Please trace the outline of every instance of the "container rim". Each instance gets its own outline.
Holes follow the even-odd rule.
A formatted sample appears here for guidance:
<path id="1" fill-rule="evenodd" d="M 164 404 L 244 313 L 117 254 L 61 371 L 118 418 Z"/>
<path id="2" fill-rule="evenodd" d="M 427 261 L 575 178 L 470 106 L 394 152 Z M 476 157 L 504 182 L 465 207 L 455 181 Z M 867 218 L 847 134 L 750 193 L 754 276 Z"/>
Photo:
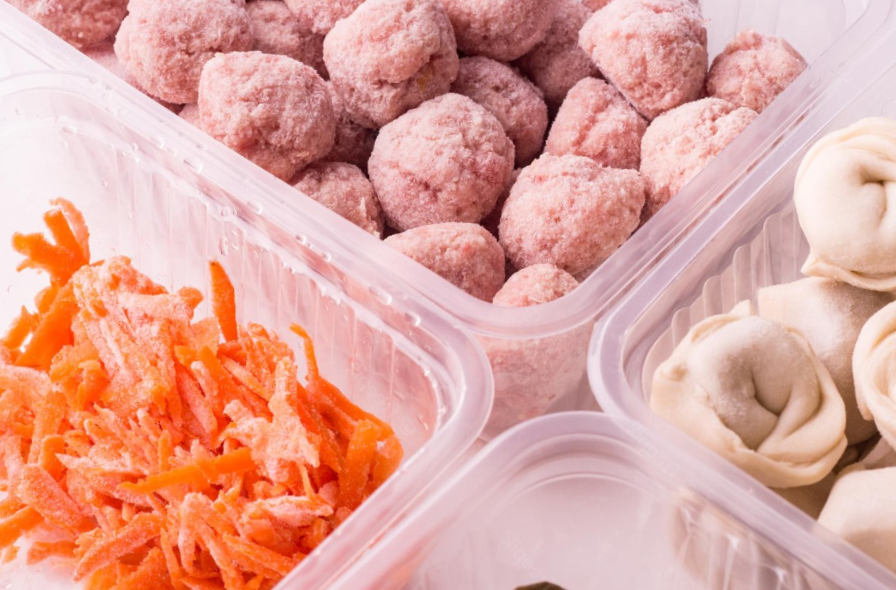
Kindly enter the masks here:
<path id="1" fill-rule="evenodd" d="M 364 252 L 354 253 L 320 230 L 320 215 L 301 214 L 304 208 L 284 207 L 277 201 L 264 201 L 265 215 L 269 223 L 303 246 L 312 249 L 370 291 L 381 301 L 408 317 L 438 340 L 447 360 L 440 362 L 420 346 L 411 345 L 414 361 L 429 365 L 451 398 L 452 413 L 443 420 L 428 440 L 349 520 L 323 543 L 322 550 L 313 552 L 290 576 L 297 573 L 321 587 L 334 578 L 382 535 L 383 529 L 402 516 L 420 495 L 432 489 L 437 476 L 473 444 L 487 423 L 494 397 L 494 383 L 487 359 L 479 343 L 441 309 L 405 284 L 391 269 L 381 267 Z M 247 209 L 257 200 L 247 200 L 245 195 L 253 195 L 252 187 L 235 180 L 225 161 L 207 157 L 207 147 L 176 132 L 157 110 L 146 108 L 156 104 L 152 101 L 135 101 L 122 81 L 123 93 L 102 78 L 68 72 L 40 71 L 11 76 L 0 80 L 0 101 L 22 92 L 57 92 L 76 96 L 100 108 L 106 107 L 110 119 L 147 138 L 155 134 L 169 132 L 170 139 L 165 148 L 173 148 L 183 161 L 206 161 L 199 176 L 214 184 Z M 250 228 L 289 260 L 295 259 L 286 246 L 249 220 L 238 209 L 232 222 Z M 330 281 L 308 268 L 307 273 L 318 283 Z M 352 531 L 374 531 L 363 537 L 352 539 Z M 202 198 L 208 202 L 217 202 L 214 196 L 202 191 Z M 403 334 L 393 328 L 395 340 L 407 340 Z M 0 22 L 9 7 L 0 3 Z M 330 221 L 347 223 L 334 213 Z M 317 205 L 308 198 L 306 206 Z"/>
<path id="2" fill-rule="evenodd" d="M 256 168 L 252 178 L 241 177 L 236 181 L 268 203 L 276 203 L 285 210 L 325 219 L 327 227 L 316 228 L 336 244 L 362 250 L 382 267 L 392 269 L 416 290 L 435 302 L 477 335 L 509 339 L 543 338 L 571 330 L 606 312 L 656 261 L 755 167 L 762 167 L 777 152 L 776 144 L 799 126 L 802 116 L 813 109 L 824 92 L 855 60 L 848 59 L 874 41 L 879 30 L 890 21 L 891 8 L 889 0 L 859 0 L 864 8 L 860 17 L 767 109 L 710 166 L 723 174 L 700 174 L 657 215 L 631 238 L 575 291 L 558 301 L 526 308 L 499 307 L 477 299 L 349 223 L 337 223 L 325 208 L 309 199 L 295 199 L 295 190 L 219 144 L 197 129 L 177 117 L 5 3 L 0 3 L 0 20 L 4 34 L 57 69 L 76 69 L 101 80 L 147 109 L 168 128 L 193 141 L 210 143 L 207 155 L 221 162 L 228 176 L 239 177 L 235 170 Z"/>

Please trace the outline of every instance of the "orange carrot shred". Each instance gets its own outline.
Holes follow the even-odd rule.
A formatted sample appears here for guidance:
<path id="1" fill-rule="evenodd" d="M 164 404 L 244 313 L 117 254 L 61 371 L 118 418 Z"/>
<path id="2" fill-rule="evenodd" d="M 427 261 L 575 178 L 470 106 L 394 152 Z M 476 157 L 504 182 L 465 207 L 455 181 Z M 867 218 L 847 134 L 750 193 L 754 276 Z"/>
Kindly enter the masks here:
<path id="1" fill-rule="evenodd" d="M 4 548 L 15 543 L 23 534 L 39 525 L 43 520 L 40 514 L 32 507 L 28 506 L 18 511 L 14 514 L 6 519 L 0 522 L 0 548 Z"/>
<path id="2" fill-rule="evenodd" d="M 340 478 L 340 504 L 352 509 L 356 508 L 363 501 L 372 464 L 376 457 L 378 441 L 379 428 L 371 422 L 362 421 L 357 426 L 351 439 L 346 457 L 346 471 Z"/>
<path id="3" fill-rule="evenodd" d="M 233 285 L 219 262 L 210 262 L 210 271 L 213 312 L 219 323 L 224 338 L 228 341 L 232 341 L 238 339 L 238 333 L 236 319 L 235 294 Z"/>
<path id="4" fill-rule="evenodd" d="M 77 546 L 74 542 L 68 541 L 46 542 L 36 541 L 29 548 L 27 553 L 26 560 L 29 565 L 41 562 L 49 558 L 58 557 L 60 558 L 73 559 Z"/>
<path id="5" fill-rule="evenodd" d="M 119 558 L 139 548 L 160 535 L 161 521 L 158 516 L 147 513 L 143 513 L 136 516 L 131 522 L 126 524 L 106 538 L 93 544 L 81 558 L 74 572 L 74 580 L 78 581 L 114 562 Z"/>
<path id="6" fill-rule="evenodd" d="M 15 545 L 12 545 L 3 550 L 2 561 L 3 564 L 8 564 L 16 559 L 18 555 L 19 547 Z"/>
<path id="7" fill-rule="evenodd" d="M 143 494 L 155 492 L 164 488 L 179 485 L 192 485 L 205 486 L 211 480 L 226 474 L 238 473 L 255 469 L 255 465 L 251 457 L 251 450 L 247 448 L 242 448 L 235 451 L 208 460 L 198 460 L 193 463 L 151 476 L 138 483 L 124 483 L 119 487 L 131 492 Z"/>

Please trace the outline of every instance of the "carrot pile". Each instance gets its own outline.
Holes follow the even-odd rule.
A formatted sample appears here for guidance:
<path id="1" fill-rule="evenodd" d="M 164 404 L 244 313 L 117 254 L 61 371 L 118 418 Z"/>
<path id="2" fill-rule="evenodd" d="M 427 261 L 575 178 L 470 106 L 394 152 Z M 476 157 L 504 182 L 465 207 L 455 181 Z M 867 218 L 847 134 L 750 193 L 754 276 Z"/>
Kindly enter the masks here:
<path id="1" fill-rule="evenodd" d="M 193 320 L 202 293 L 188 286 L 172 294 L 134 269 L 129 259 L 120 256 L 91 264 L 87 228 L 78 209 L 60 198 L 44 218 L 49 234 L 15 234 L 12 246 L 25 257 L 18 269 L 37 269 L 49 275 L 50 285 L 36 296 L 35 312 L 23 308 L 0 343 L 0 479 L 8 494 L 0 503 L 0 549 L 4 563 L 16 558 L 19 540 L 28 536 L 27 563 L 53 560 L 73 569 L 73 578 L 92 590 L 262 590 L 271 588 L 313 550 L 398 468 L 404 451 L 389 425 L 354 405 L 320 375 L 310 337 L 296 325 L 292 330 L 303 339 L 307 368 L 306 384 L 299 383 L 293 350 L 259 324 L 237 325 L 233 287 L 220 264 L 210 263 L 212 318 Z"/>

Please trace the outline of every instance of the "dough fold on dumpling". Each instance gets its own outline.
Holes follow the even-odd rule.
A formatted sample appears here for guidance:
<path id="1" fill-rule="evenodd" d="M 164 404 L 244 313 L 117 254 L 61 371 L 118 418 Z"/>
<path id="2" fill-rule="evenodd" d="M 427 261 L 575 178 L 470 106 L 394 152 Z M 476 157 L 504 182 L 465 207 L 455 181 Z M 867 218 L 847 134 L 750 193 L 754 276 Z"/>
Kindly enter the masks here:
<path id="1" fill-rule="evenodd" d="M 876 560 L 896 573 L 896 496 L 893 492 L 896 487 L 896 467 L 868 470 L 863 465 L 856 465 L 846 469 L 840 474 L 818 519 L 819 524 L 841 537 Z"/>
<path id="2" fill-rule="evenodd" d="M 810 255 L 802 269 L 804 274 L 834 279 L 867 289 L 882 291 L 896 291 L 896 121 L 883 118 L 868 118 L 823 138 L 813 146 L 802 161 L 795 183 L 794 198 L 800 224 L 810 245 Z"/>
<path id="3" fill-rule="evenodd" d="M 654 412 L 683 430 L 768 486 L 778 488 L 805 486 L 818 482 L 831 472 L 846 447 L 844 404 L 829 373 L 817 358 L 806 340 L 796 329 L 754 315 L 747 301 L 728 314 L 713 316 L 695 325 L 654 375 L 650 405 Z"/>
<path id="4" fill-rule="evenodd" d="M 846 434 L 849 445 L 856 444 L 867 440 L 878 432 L 874 422 L 864 419 L 856 402 L 852 363 L 853 351 L 862 328 L 868 319 L 893 300 L 890 294 L 861 289 L 845 283 L 822 278 L 806 278 L 795 282 L 759 289 L 757 296 L 758 312 L 760 316 L 796 328 L 808 341 L 817 357 L 828 370 L 844 402 L 846 410 Z"/>
<path id="5" fill-rule="evenodd" d="M 896 448 L 896 303 L 891 303 L 879 311 L 867 321 L 860 334 L 853 356 L 853 369 L 856 387 L 856 400 L 860 411 L 866 419 L 873 419 L 883 437 L 891 447 Z"/>

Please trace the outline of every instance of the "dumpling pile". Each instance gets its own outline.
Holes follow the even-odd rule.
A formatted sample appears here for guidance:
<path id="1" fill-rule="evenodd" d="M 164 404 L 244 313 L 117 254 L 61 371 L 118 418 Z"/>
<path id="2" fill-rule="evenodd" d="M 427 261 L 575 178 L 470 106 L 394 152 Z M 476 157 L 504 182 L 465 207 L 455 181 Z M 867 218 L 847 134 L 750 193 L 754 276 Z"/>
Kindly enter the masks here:
<path id="1" fill-rule="evenodd" d="M 758 290 L 756 312 L 748 300 L 728 314 L 710 317 L 695 325 L 654 375 L 650 404 L 653 410 L 763 483 L 896 573 L 896 354 L 896 192 L 896 121 L 871 117 L 821 139 L 806 154 L 795 180 L 794 200 L 798 218 L 811 250 L 802 271 L 810 278 Z"/>

